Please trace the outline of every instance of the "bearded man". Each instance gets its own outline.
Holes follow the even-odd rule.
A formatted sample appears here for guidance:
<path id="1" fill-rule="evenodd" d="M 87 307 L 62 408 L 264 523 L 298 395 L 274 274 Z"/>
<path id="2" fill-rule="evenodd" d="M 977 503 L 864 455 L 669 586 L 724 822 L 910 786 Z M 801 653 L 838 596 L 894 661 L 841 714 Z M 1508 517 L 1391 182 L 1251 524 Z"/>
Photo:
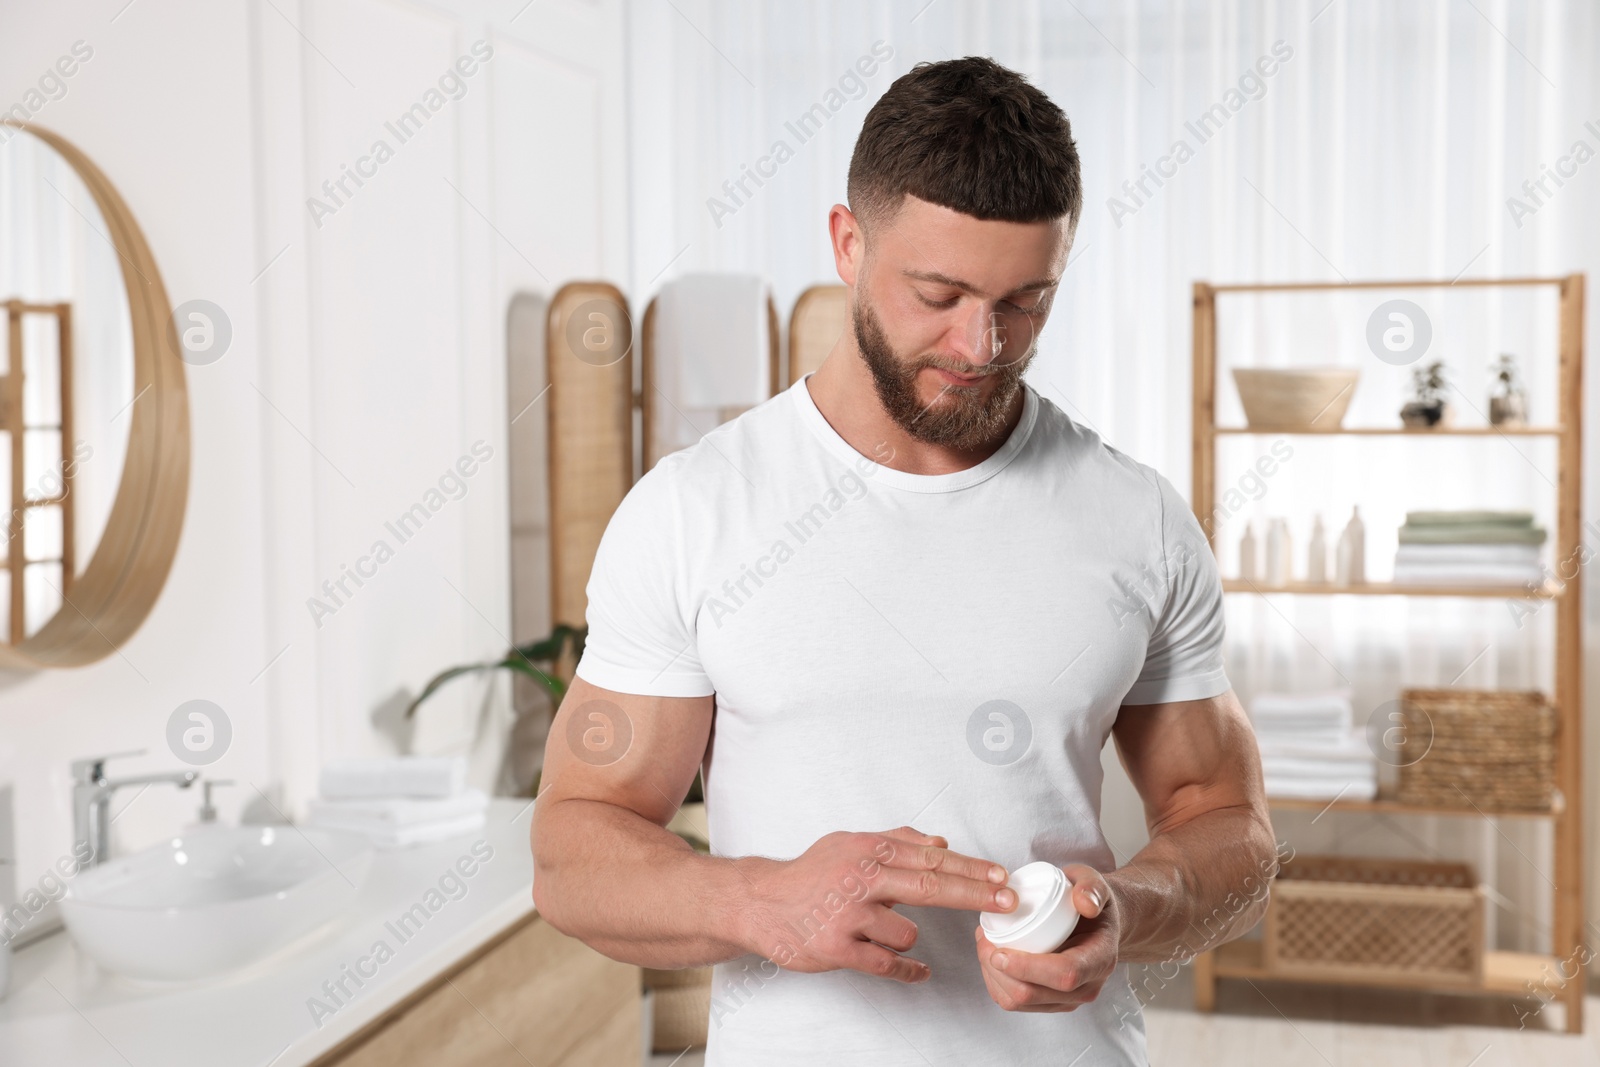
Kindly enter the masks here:
<path id="1" fill-rule="evenodd" d="M 852 324 L 818 371 L 648 471 L 611 518 L 589 580 L 588 644 L 555 724 L 533 828 L 536 905 L 548 922 L 614 958 L 660 969 L 715 965 L 708 1065 L 1145 1064 L 1141 1003 L 1126 973 L 1130 961 L 1176 962 L 1247 931 L 1261 916 L 1276 857 L 1252 731 L 1222 669 L 1223 604 L 1216 566 L 1195 518 L 1169 482 L 1068 417 L 1023 380 L 1063 276 L 1083 200 L 1078 153 L 1065 114 L 1022 77 L 983 58 L 920 65 L 896 81 L 866 117 L 849 170 L 848 201 L 827 216 L 838 275 L 851 290 Z M 1080 921 L 1064 945 L 1044 953 L 995 946 L 978 917 L 1017 911 L 1007 873 L 1040 859 L 1061 868 Z M 1151 841 L 1119 868 L 1100 826 L 1103 747 L 1110 736 L 1143 802 Z M 701 854 L 664 828 L 702 770 L 712 853 Z M 593 730 L 612 751 L 560 743 Z"/>

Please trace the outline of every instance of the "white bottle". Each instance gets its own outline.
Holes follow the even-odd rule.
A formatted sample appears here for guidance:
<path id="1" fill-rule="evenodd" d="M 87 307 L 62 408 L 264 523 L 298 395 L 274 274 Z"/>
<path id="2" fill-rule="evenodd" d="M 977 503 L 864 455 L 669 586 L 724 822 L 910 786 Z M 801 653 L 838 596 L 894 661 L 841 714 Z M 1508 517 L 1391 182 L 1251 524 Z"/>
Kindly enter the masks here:
<path id="1" fill-rule="evenodd" d="M 1242 580 L 1255 581 L 1259 574 L 1259 559 L 1258 548 L 1251 523 L 1247 523 L 1245 532 L 1240 542 L 1239 553 L 1239 575 Z"/>
<path id="2" fill-rule="evenodd" d="M 1327 549 L 1324 525 L 1320 513 L 1315 515 L 1309 544 L 1306 577 L 1308 583 L 1320 584 L 1327 582 Z"/>
<path id="3" fill-rule="evenodd" d="M 1269 525 L 1266 548 L 1266 582 L 1273 587 L 1287 586 L 1292 581 L 1292 549 L 1290 535 L 1286 520 L 1281 518 L 1273 518 Z"/>
<path id="4" fill-rule="evenodd" d="M 1341 535 L 1337 546 L 1336 580 L 1339 585 L 1351 585 L 1364 584 L 1366 580 L 1364 562 L 1365 529 L 1359 514 L 1359 508 L 1355 507 L 1351 518 Z"/>

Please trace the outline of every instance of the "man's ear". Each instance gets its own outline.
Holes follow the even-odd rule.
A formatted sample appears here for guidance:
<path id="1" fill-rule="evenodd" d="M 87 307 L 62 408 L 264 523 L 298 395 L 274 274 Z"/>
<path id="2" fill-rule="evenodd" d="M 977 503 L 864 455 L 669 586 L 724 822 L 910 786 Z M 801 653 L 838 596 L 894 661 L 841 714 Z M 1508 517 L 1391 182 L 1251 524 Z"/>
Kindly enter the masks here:
<path id="1" fill-rule="evenodd" d="M 847 206 L 836 204 L 830 210 L 828 217 L 830 237 L 837 273 L 843 283 L 853 289 L 865 260 L 865 235 L 860 223 Z"/>

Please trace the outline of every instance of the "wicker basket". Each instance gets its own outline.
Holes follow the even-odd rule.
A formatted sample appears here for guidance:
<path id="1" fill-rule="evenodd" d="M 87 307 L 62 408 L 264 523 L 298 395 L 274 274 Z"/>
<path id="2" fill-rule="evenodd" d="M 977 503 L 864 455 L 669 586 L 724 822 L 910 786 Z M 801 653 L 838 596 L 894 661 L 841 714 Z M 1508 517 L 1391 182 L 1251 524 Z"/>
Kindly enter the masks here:
<path id="1" fill-rule="evenodd" d="M 644 970 L 644 985 L 655 993 L 652 1051 L 678 1053 L 688 1048 L 705 1046 L 708 1037 L 713 973 L 711 968 L 695 968 L 683 970 L 667 971 L 648 969 Z"/>
<path id="2" fill-rule="evenodd" d="M 1296 856 L 1282 867 L 1274 883 L 1266 919 L 1263 961 L 1268 971 L 1297 978 L 1426 986 L 1475 986 L 1481 983 L 1483 948 L 1483 896 L 1471 868 L 1463 864 L 1336 856 Z"/>
<path id="3" fill-rule="evenodd" d="M 1554 796 L 1557 719 L 1553 706 L 1537 691 L 1409 689 L 1402 691 L 1400 705 L 1406 740 L 1402 743 L 1398 799 L 1406 803 L 1492 811 L 1550 810 Z"/>

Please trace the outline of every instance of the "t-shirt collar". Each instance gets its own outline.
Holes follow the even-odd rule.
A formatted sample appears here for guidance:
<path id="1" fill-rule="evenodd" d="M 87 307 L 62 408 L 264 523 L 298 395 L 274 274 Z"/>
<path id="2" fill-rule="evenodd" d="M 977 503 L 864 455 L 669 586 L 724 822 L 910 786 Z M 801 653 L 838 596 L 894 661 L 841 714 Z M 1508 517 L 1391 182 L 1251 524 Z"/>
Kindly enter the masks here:
<path id="1" fill-rule="evenodd" d="M 984 460 L 970 468 L 944 474 L 930 475 L 905 472 L 881 465 L 858 451 L 841 437 L 816 406 L 808 388 L 809 372 L 788 390 L 802 420 L 828 451 L 844 462 L 859 466 L 865 463 L 864 476 L 869 469 L 875 482 L 914 492 L 939 493 L 961 490 L 984 482 L 1008 466 L 1027 443 L 1037 418 L 1039 400 L 1027 382 L 1022 383 L 1023 407 L 1021 418 L 1001 447 Z"/>

